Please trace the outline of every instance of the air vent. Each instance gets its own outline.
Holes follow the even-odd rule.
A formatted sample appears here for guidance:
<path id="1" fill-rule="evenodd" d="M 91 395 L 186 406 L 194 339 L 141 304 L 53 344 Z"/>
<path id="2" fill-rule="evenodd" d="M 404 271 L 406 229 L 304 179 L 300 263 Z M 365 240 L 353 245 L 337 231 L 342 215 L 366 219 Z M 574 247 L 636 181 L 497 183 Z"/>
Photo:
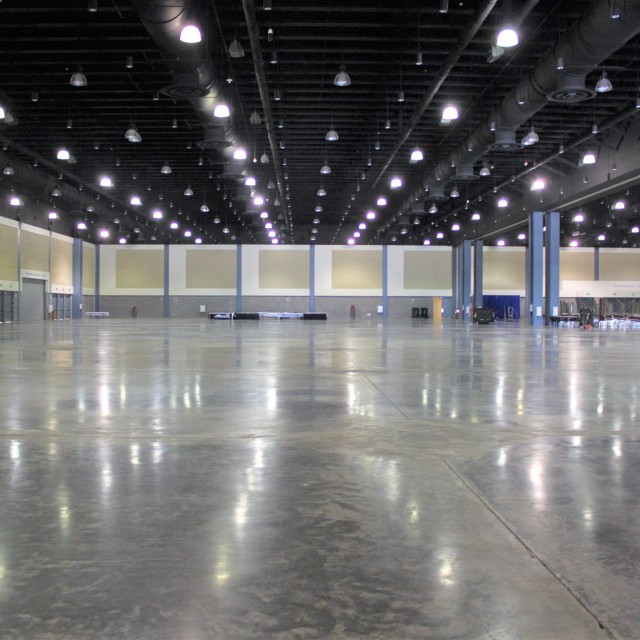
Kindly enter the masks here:
<path id="1" fill-rule="evenodd" d="M 473 165 L 467 164 L 463 165 L 457 165 L 456 170 L 455 176 L 454 178 L 455 182 L 467 182 L 475 180 L 479 177 L 473 173 Z"/>
<path id="2" fill-rule="evenodd" d="M 575 103 L 587 100 L 592 98 L 596 95 L 595 91 L 589 88 L 585 87 L 585 76 L 571 75 L 564 73 L 558 75 L 558 79 L 556 88 L 545 96 L 552 102 L 567 103 Z"/>
<path id="3" fill-rule="evenodd" d="M 492 150 L 501 151 L 514 151 L 520 149 L 521 145 L 516 142 L 515 134 L 515 130 L 507 129 L 498 129 L 495 133 L 495 141 L 488 147 Z"/>
<path id="4" fill-rule="evenodd" d="M 222 149 L 231 146 L 231 142 L 226 139 L 224 127 L 220 126 L 221 127 L 210 127 L 205 130 L 205 139 L 197 143 L 200 148 L 205 149 Z"/>
<path id="5" fill-rule="evenodd" d="M 179 73 L 175 75 L 171 84 L 161 89 L 163 94 L 176 99 L 192 99 L 206 96 L 209 92 L 209 88 L 203 88 L 199 75 L 196 71 Z"/>

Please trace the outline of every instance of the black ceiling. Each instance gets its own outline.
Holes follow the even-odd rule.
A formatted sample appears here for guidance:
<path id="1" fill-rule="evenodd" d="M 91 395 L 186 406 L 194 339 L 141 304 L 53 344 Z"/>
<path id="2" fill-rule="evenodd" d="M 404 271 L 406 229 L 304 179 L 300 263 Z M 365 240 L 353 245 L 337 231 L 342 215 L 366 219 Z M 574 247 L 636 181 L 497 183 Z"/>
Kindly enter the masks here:
<path id="1" fill-rule="evenodd" d="M 97 11 L 89 11 L 90 0 L 4 0 L 0 4 L 3 32 L 0 61 L 0 102 L 15 119 L 12 125 L 0 120 L 0 138 L 5 144 L 0 166 L 14 165 L 15 175 L 0 174 L 0 186 L 20 193 L 43 213 L 56 203 L 61 215 L 52 228 L 73 231 L 80 218 L 90 223 L 84 237 L 95 240 L 98 228 L 111 228 L 110 242 L 124 236 L 130 242 L 193 242 L 198 235 L 205 242 L 271 242 L 259 213 L 265 209 L 282 243 L 345 243 L 372 209 L 378 214 L 362 231 L 357 243 L 458 243 L 463 237 L 516 242 L 528 209 L 558 206 L 563 212 L 563 236 L 591 246 L 605 230 L 608 245 L 635 244 L 632 228 L 639 195 L 633 179 L 605 192 L 588 185 L 589 196 L 579 202 L 589 214 L 581 225 L 571 223 L 577 206 L 562 203 L 570 195 L 577 201 L 576 173 L 579 157 L 587 144 L 595 145 L 609 162 L 627 136 L 635 135 L 639 72 L 636 36 L 610 47 L 615 52 L 585 70 L 587 87 L 593 88 L 605 69 L 615 89 L 585 101 L 570 103 L 547 102 L 515 129 L 518 142 L 533 125 L 540 142 L 517 150 L 489 150 L 473 159 L 474 180 L 443 179 L 444 199 L 432 197 L 436 167 L 484 125 L 506 97 L 562 39 L 593 4 L 606 4 L 621 22 L 635 1 L 615 0 L 588 3 L 578 0 L 513 1 L 511 9 L 503 2 L 384 0 L 320 0 L 312 3 L 288 0 L 252 0 L 97 0 Z M 172 52 L 153 30 L 140 19 L 157 10 L 161 17 L 186 8 L 185 14 L 201 24 L 206 41 L 193 65 L 233 107 L 225 137 L 248 149 L 248 161 L 240 164 L 218 145 L 198 146 L 206 138 L 220 140 L 214 119 L 198 112 L 197 101 L 167 95 L 166 88 L 177 84 L 176 72 L 191 64 L 189 46 L 174 40 Z M 493 62 L 487 61 L 498 29 L 507 17 L 520 25 L 520 44 Z M 541 201 L 533 202 L 528 190 L 533 167 L 542 171 L 549 183 Z M 249 174 L 257 178 L 257 193 L 268 199 L 264 206 L 254 206 L 244 180 Z M 512 207 L 498 213 L 488 204 L 494 191 L 507 194 Z M 457 104 L 461 118 L 444 127 L 439 120 L 447 103 Z M 351 78 L 351 86 L 337 88 L 333 81 L 342 64 Z M 70 86 L 70 75 L 80 67 L 87 78 L 87 87 Z M 134 122 L 143 140 L 136 145 L 124 139 L 129 124 Z M 627 201 L 626 214 L 611 212 L 611 200 L 622 195 Z M 410 166 L 408 157 L 415 146 L 424 150 L 424 162 Z M 56 161 L 56 150 L 64 145 L 77 162 Z M 246 55 L 231 58 L 228 47 L 237 38 Z M 72 188 L 57 198 L 50 195 L 56 180 Z M 115 187 L 101 190 L 98 179 L 108 173 Z M 388 180 L 400 176 L 404 186 L 392 192 Z M 483 162 L 490 166 L 490 177 L 476 178 Z M 324 135 L 333 127 L 340 140 L 328 143 Z M 129 205 L 133 192 L 144 200 L 141 208 Z M 152 220 L 153 209 L 163 210 L 163 220 Z M 470 222 L 474 211 L 482 212 L 481 223 Z M 21 215 L 19 210 L 4 207 L 3 215 Z M 387 197 L 387 206 L 375 206 L 379 195 Z M 159 170 L 167 162 L 173 171 L 169 176 Z M 330 176 L 319 173 L 324 163 L 331 167 Z M 254 110 L 260 117 L 260 125 L 249 121 Z M 461 232 L 451 232 L 452 221 L 461 224 Z M 85 211 L 95 198 L 95 212 Z M 435 201 L 439 212 L 427 213 Z M 461 197 L 449 197 L 454 186 Z M 316 195 L 322 185 L 328 195 Z"/>

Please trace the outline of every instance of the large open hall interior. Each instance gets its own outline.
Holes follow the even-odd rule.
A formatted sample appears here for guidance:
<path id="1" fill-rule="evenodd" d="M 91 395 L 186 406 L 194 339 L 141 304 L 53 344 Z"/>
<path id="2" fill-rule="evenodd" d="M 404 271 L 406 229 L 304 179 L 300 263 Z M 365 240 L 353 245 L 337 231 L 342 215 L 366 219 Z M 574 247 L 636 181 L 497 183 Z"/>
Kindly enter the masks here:
<path id="1" fill-rule="evenodd" d="M 640 640 L 640 444 L 638 396 L 640 337 L 640 2 L 633 0 L 149 0 L 0 0 L 0 390 L 0 638 L 15 640 L 423 640 Z"/>

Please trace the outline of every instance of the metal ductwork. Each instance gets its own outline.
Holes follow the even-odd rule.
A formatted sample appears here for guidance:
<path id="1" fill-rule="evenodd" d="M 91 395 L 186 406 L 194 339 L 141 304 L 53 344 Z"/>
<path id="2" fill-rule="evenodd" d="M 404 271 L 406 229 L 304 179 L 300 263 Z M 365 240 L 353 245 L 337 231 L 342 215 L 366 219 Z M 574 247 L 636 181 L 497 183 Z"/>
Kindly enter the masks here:
<path id="1" fill-rule="evenodd" d="M 201 43 L 187 44 L 180 41 L 180 34 L 186 23 L 195 22 L 203 28 L 207 23 L 207 14 L 204 6 L 197 0 L 132 0 L 143 25 L 160 49 L 163 56 L 173 75 L 172 82 L 160 90 L 166 95 L 178 100 L 189 100 L 193 106 L 205 129 L 204 139 L 199 145 L 204 149 L 216 149 L 230 156 L 229 146 L 240 144 L 238 134 L 232 124 L 222 124 L 213 115 L 214 106 L 225 100 L 222 89 L 224 81 L 217 72 L 204 38 Z"/>
<path id="2" fill-rule="evenodd" d="M 612 19 L 609 0 L 594 0 L 586 9 L 584 14 L 565 35 L 561 36 L 556 45 L 542 57 L 531 72 L 504 98 L 502 102 L 490 115 L 486 122 L 470 134 L 464 142 L 445 159 L 440 162 L 423 180 L 423 188 L 427 189 L 439 181 L 445 182 L 453 176 L 456 166 L 472 164 L 479 159 L 492 147 L 507 150 L 521 147 L 515 140 L 515 130 L 543 108 L 549 101 L 570 103 L 586 99 L 595 94 L 584 86 L 584 76 L 613 54 L 628 41 L 640 32 L 640 2 L 625 2 L 619 19 Z M 410 208 L 414 193 L 405 201 L 401 210 Z M 565 70 L 561 71 L 557 69 L 560 57 Z"/>

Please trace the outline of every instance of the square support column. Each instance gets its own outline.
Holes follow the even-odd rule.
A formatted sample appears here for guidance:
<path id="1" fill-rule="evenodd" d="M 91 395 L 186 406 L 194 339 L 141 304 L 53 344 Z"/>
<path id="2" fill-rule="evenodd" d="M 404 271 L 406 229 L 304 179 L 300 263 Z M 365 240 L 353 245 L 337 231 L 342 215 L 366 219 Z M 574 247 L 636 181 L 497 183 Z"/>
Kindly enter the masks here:
<path id="1" fill-rule="evenodd" d="M 309 312 L 316 312 L 315 303 L 315 244 L 311 242 L 309 249 L 309 261 L 310 259 L 309 268 Z"/>
<path id="2" fill-rule="evenodd" d="M 450 310 L 451 318 L 455 318 L 455 312 L 458 307 L 459 293 L 459 285 L 460 273 L 458 259 L 458 247 L 454 246 L 451 253 L 452 263 L 452 292 Z"/>
<path id="3" fill-rule="evenodd" d="M 98 312 L 100 311 L 100 245 L 99 243 L 95 245 L 95 295 L 94 310 Z"/>
<path id="4" fill-rule="evenodd" d="M 73 285 L 72 304 L 72 319 L 80 319 L 82 315 L 83 287 L 83 242 L 81 238 L 73 238 L 72 270 L 72 281 Z"/>
<path id="5" fill-rule="evenodd" d="M 170 265 L 170 248 L 168 244 L 164 244 L 164 279 L 163 302 L 163 318 L 170 318 L 170 304 L 169 289 L 170 281 L 169 283 Z"/>
<path id="6" fill-rule="evenodd" d="M 236 308 L 236 312 L 242 312 L 242 306 L 243 295 L 242 290 L 242 245 L 237 243 L 236 248 Z"/>
<path id="7" fill-rule="evenodd" d="M 474 266 L 473 289 L 473 308 L 481 308 L 483 305 L 483 240 L 477 240 L 473 242 L 474 252 L 473 256 Z"/>
<path id="8" fill-rule="evenodd" d="M 462 267 L 461 290 L 461 307 L 463 311 L 461 317 L 467 320 L 470 320 L 469 311 L 469 305 L 471 301 L 471 277 L 472 265 L 471 250 L 472 244 L 470 240 L 464 240 L 461 247 Z"/>
<path id="9" fill-rule="evenodd" d="M 382 306 L 383 312 L 382 316 L 384 320 L 388 318 L 388 246 L 383 244 L 382 249 Z"/>
<path id="10" fill-rule="evenodd" d="M 527 280 L 527 296 L 530 302 L 529 315 L 529 324 L 539 327 L 543 325 L 543 213 L 539 211 L 534 211 L 529 214 L 529 272 Z"/>
<path id="11" fill-rule="evenodd" d="M 558 211 L 552 211 L 544 215 L 544 222 L 546 229 L 544 233 L 545 259 L 545 324 L 550 324 L 550 317 L 559 315 L 560 300 L 559 297 L 559 284 L 560 280 L 559 267 L 560 221 L 560 215 Z"/>

